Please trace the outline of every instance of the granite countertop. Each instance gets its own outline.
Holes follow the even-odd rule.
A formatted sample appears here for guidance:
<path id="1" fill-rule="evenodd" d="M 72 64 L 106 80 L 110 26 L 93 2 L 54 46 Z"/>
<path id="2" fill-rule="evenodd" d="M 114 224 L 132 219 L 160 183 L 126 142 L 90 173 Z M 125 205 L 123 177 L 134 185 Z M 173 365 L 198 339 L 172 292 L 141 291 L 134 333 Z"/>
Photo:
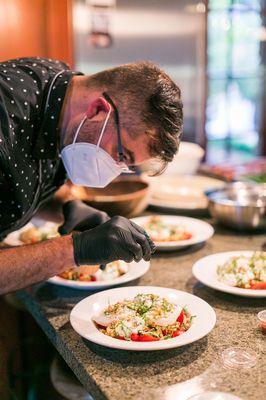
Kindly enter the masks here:
<path id="1" fill-rule="evenodd" d="M 213 238 L 203 245 L 172 253 L 162 253 L 154 256 L 149 272 L 137 281 L 129 284 L 162 286 L 183 290 L 196 295 L 208 302 L 216 310 L 217 322 L 212 332 L 197 342 L 177 349 L 155 352 L 129 352 L 105 348 L 82 339 L 72 328 L 69 321 L 69 314 L 74 305 L 89 293 L 85 291 L 69 289 L 46 283 L 17 293 L 19 297 L 79 379 L 94 399 L 145 400 L 154 399 L 163 400 L 186 400 L 194 394 L 204 391 L 221 391 L 230 392 L 246 400 L 262 400 L 266 390 L 265 378 L 266 372 L 265 337 L 257 326 L 256 313 L 266 308 L 266 303 L 264 299 L 243 298 L 221 293 L 205 287 L 193 278 L 191 268 L 194 262 L 204 256 L 218 252 L 236 250 L 260 250 L 265 241 L 265 235 L 241 235 L 218 228 Z M 220 354 L 223 350 L 235 346 L 246 350 L 250 349 L 257 354 L 257 363 L 252 369 L 228 369 L 222 365 Z"/>

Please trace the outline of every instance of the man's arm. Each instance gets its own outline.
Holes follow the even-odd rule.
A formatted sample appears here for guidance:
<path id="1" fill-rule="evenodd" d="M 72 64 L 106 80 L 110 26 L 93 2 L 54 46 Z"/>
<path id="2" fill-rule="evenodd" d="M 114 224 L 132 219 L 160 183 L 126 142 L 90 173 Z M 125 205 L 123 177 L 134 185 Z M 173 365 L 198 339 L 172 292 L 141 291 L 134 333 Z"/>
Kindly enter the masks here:
<path id="1" fill-rule="evenodd" d="M 0 294 L 6 293 L 23 288 L 35 283 L 45 280 L 70 268 L 76 267 L 73 254 L 73 241 L 71 236 L 68 235 L 63 237 L 48 240 L 32 245 L 28 245 L 7 249 L 0 250 Z"/>
<path id="2" fill-rule="evenodd" d="M 91 265 L 91 274 L 95 273 L 101 264 L 106 264 L 116 260 L 123 260 L 127 262 L 138 261 L 142 259 L 149 261 L 155 250 L 155 246 L 143 228 L 131 221 L 123 217 L 116 216 L 95 228 L 86 231 L 47 240 L 33 245 L 27 245 L 9 249 L 0 250 L 0 294 L 16 290 L 47 279 L 77 265 Z"/>

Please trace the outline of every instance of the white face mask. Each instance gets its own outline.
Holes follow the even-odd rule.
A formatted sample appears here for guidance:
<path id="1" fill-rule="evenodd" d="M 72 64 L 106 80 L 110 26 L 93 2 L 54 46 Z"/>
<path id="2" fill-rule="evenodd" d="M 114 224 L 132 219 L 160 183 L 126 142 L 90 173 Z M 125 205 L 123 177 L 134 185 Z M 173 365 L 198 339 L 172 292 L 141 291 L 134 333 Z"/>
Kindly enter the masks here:
<path id="1" fill-rule="evenodd" d="M 88 116 L 85 115 L 78 127 L 74 137 L 73 143 L 63 148 L 61 152 L 61 157 L 69 178 L 72 182 L 77 185 L 98 188 L 102 188 L 106 186 L 123 172 L 127 169 L 126 165 L 118 164 L 105 150 L 100 147 L 101 140 L 111 113 L 111 108 L 110 108 L 102 128 L 97 145 L 85 142 L 81 142 L 75 143 L 80 130 Z"/>

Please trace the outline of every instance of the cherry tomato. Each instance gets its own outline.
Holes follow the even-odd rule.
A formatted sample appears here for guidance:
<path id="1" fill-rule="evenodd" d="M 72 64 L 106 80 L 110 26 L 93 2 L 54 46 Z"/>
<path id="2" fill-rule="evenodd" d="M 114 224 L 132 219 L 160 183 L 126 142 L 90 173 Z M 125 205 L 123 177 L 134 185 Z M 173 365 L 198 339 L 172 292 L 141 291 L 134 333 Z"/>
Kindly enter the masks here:
<path id="1" fill-rule="evenodd" d="M 172 335 L 172 338 L 179 336 L 182 332 L 182 331 L 178 329 L 179 330 L 174 331 Z"/>
<path id="2" fill-rule="evenodd" d="M 121 340 L 126 340 L 124 337 L 120 336 L 116 336 L 115 338 Z"/>
<path id="3" fill-rule="evenodd" d="M 250 283 L 251 285 L 251 289 L 260 290 L 266 289 L 266 282 L 259 282 L 251 281 Z"/>
<path id="4" fill-rule="evenodd" d="M 178 316 L 177 321 L 178 322 L 181 324 L 183 323 L 184 319 L 184 311 L 181 311 L 180 315 Z"/>
<path id="5" fill-rule="evenodd" d="M 143 342 L 148 342 L 161 340 L 159 338 L 146 334 L 142 334 L 144 335 L 139 335 L 139 337 L 138 341 Z"/>
<path id="6" fill-rule="evenodd" d="M 131 336 L 131 340 L 134 341 L 139 341 L 139 335 L 136 333 L 132 333 Z"/>

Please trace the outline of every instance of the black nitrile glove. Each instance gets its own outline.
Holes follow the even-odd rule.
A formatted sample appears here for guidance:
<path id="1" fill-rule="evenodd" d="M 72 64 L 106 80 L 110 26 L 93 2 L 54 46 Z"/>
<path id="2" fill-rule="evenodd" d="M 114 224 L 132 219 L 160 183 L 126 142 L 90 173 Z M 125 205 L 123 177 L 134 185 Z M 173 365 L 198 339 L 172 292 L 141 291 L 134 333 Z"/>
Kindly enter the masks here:
<path id="1" fill-rule="evenodd" d="M 75 230 L 78 231 L 84 231 L 95 227 L 109 220 L 110 218 L 106 213 L 93 208 L 87 205 L 79 200 L 73 200 L 68 202 L 63 205 L 63 213 L 65 221 L 59 228 L 58 230 L 61 235 L 70 233 Z"/>
<path id="2" fill-rule="evenodd" d="M 106 264 L 116 260 L 124 260 L 125 262 L 140 261 L 142 258 L 147 261 L 151 259 L 151 255 L 155 250 L 155 246 L 143 228 L 142 228 L 133 222 L 123 217 L 115 216 L 105 223 L 91 230 L 80 233 L 73 233 L 74 255 L 75 261 L 77 265 L 88 264 Z"/>

